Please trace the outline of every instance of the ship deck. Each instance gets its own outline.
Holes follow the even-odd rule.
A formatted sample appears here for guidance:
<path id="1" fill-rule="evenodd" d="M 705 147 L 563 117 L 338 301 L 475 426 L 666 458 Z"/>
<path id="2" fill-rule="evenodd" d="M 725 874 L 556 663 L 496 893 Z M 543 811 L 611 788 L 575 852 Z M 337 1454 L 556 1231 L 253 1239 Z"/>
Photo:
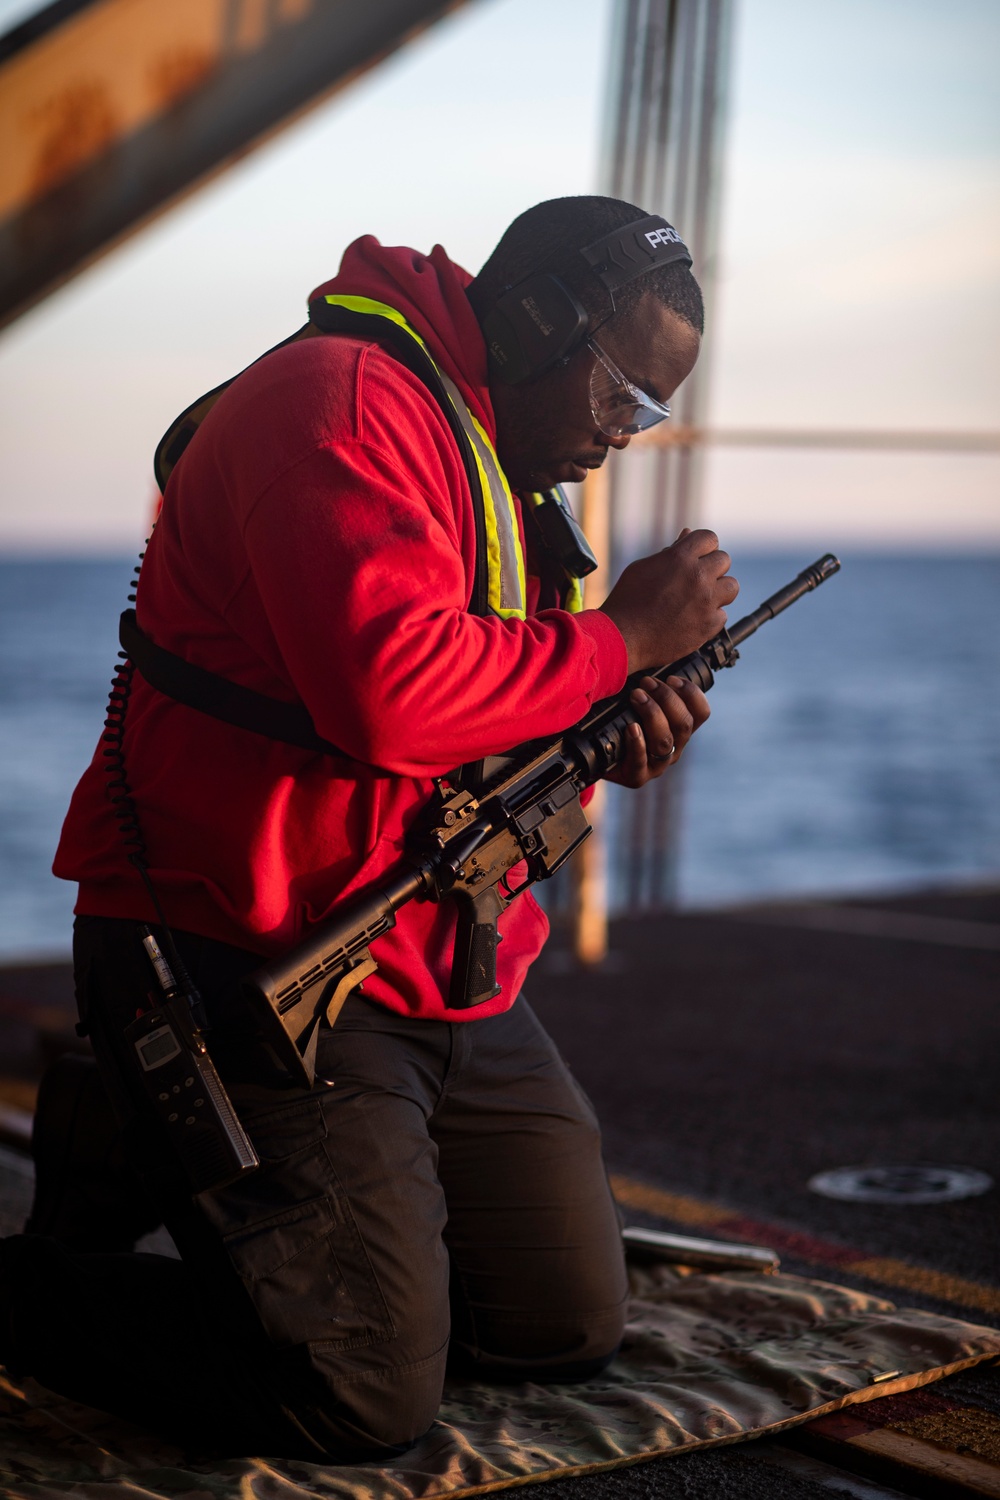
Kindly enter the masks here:
<path id="1" fill-rule="evenodd" d="M 999 1186 L 976 1197 L 930 1204 L 850 1202 L 820 1196 L 807 1186 L 814 1174 L 836 1167 L 875 1163 L 973 1166 L 1000 1182 L 1000 1115 L 996 1108 L 1000 1022 L 1000 887 L 823 903 L 788 903 L 627 919 L 612 924 L 610 957 L 599 970 L 578 970 L 555 937 L 531 977 L 528 995 L 598 1109 L 616 1191 L 627 1221 L 686 1233 L 768 1244 L 780 1251 L 783 1269 L 862 1288 L 903 1304 L 1000 1326 L 1000 1256 L 997 1252 Z M 969 1372 L 935 1387 L 935 1409 L 915 1412 L 902 1396 L 869 1403 L 863 1430 L 815 1422 L 793 1441 L 702 1452 L 545 1486 L 549 1500 L 652 1497 L 882 1495 L 1000 1494 L 1000 1373 L 991 1368 Z M 22 1159 L 35 1085 L 45 1061 L 75 1042 L 70 967 L 55 963 L 0 968 L 0 1132 L 0 1214 L 5 1232 L 15 1229 L 30 1185 Z"/>

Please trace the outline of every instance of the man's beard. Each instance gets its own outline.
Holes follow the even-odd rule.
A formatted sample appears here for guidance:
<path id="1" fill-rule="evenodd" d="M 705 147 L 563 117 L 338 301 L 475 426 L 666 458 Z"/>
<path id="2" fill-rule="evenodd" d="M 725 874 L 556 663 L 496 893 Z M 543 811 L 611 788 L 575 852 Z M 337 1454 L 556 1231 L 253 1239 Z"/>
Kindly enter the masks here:
<path id="1" fill-rule="evenodd" d="M 570 465 L 590 471 L 600 468 L 607 458 L 607 449 L 598 455 L 591 450 L 585 454 L 570 455 L 542 460 L 538 465 L 527 472 L 525 482 L 513 485 L 517 489 L 534 490 L 547 488 L 554 482 L 568 482 L 552 480 L 551 475 L 556 471 Z"/>

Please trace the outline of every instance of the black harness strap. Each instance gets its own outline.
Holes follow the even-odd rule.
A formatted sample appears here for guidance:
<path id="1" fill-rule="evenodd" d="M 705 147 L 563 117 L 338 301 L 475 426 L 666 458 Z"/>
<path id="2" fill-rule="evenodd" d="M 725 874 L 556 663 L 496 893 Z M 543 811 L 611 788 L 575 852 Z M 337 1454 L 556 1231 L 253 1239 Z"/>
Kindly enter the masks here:
<path id="1" fill-rule="evenodd" d="M 161 693 L 221 721 L 303 749 L 351 760 L 347 753 L 319 735 L 305 706 L 281 702 L 188 662 L 184 658 L 156 645 L 139 628 L 134 610 L 127 610 L 120 617 L 119 637 L 122 648 L 145 680 Z"/>

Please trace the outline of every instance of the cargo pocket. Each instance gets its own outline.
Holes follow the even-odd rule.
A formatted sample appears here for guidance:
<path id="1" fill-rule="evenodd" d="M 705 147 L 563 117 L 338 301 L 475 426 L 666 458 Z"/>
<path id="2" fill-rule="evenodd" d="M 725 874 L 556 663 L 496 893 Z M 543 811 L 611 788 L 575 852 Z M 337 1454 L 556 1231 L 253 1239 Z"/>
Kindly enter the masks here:
<path id="1" fill-rule="evenodd" d="M 247 1112 L 241 1118 L 264 1166 L 286 1162 L 292 1157 L 324 1140 L 328 1134 L 321 1105 L 318 1099 L 307 1096 L 259 1113 Z"/>
<path id="2" fill-rule="evenodd" d="M 331 1201 L 325 1196 L 283 1211 L 249 1228 L 226 1237 L 224 1242 L 232 1263 L 254 1303 L 269 1339 L 278 1347 L 323 1341 L 348 1349 L 384 1340 L 393 1334 L 386 1307 L 372 1276 L 370 1284 L 351 1276 L 337 1252 L 344 1228 Z"/>
<path id="3" fill-rule="evenodd" d="M 355 1218 L 325 1149 L 326 1127 L 315 1100 L 247 1121 L 247 1128 L 261 1157 L 261 1167 L 202 1205 L 216 1225 L 232 1266 L 252 1300 L 268 1339 L 278 1348 L 321 1342 L 345 1351 L 389 1340 L 396 1332 Z"/>

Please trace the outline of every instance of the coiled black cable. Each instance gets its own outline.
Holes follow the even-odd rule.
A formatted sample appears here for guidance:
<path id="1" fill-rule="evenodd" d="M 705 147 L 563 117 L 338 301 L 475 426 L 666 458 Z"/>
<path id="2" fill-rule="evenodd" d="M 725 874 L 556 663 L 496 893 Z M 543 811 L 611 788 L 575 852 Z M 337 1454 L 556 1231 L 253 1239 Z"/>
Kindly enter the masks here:
<path id="1" fill-rule="evenodd" d="M 128 856 L 129 862 L 137 871 L 153 906 L 161 930 L 167 957 L 176 979 L 185 992 L 195 1013 L 201 1012 L 201 1000 L 181 957 L 149 872 L 148 852 L 132 790 L 127 778 L 124 748 L 125 722 L 136 668 L 124 650 L 118 650 L 118 661 L 111 685 L 102 737 L 108 794 Z M 135 602 L 138 583 L 149 537 L 133 570 L 132 591 L 128 596 L 130 602 Z"/>

